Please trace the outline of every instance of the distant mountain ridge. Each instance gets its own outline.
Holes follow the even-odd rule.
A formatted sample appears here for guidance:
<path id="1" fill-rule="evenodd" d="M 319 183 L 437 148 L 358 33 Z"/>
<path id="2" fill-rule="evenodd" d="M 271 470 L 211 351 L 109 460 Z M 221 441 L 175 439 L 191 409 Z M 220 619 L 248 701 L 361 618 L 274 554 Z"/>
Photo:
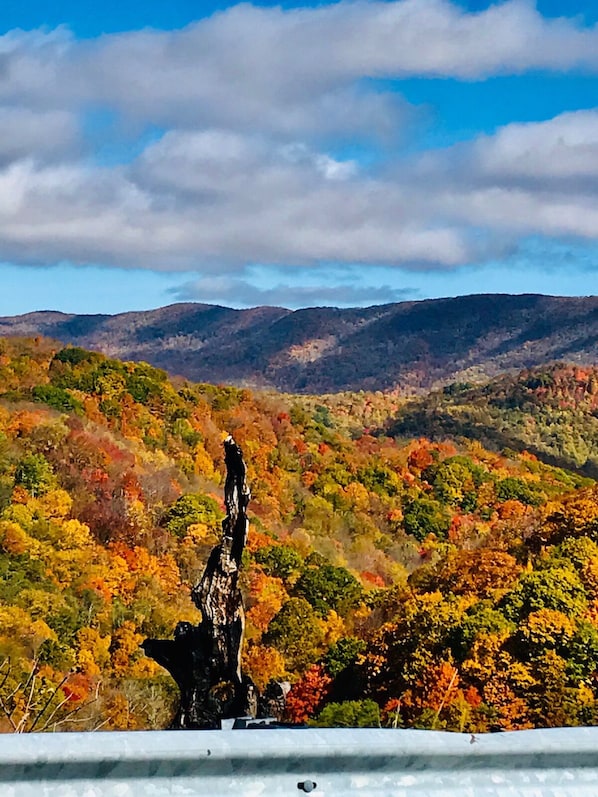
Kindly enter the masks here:
<path id="1" fill-rule="evenodd" d="M 598 297 L 558 297 L 539 295 L 480 294 L 453 298 L 405 302 L 365 308 L 310 308 L 293 311 L 276 306 L 237 310 L 215 305 L 183 303 L 152 310 L 110 315 L 81 315 L 44 311 L 0 319 L 0 336 L 45 336 L 127 360 L 141 360 L 195 381 L 267 387 L 290 392 L 320 393 L 344 390 L 384 390 L 398 387 L 412 393 L 460 380 L 473 381 L 489 378 L 508 370 L 518 370 L 561 360 L 584 364 L 598 363 Z"/>

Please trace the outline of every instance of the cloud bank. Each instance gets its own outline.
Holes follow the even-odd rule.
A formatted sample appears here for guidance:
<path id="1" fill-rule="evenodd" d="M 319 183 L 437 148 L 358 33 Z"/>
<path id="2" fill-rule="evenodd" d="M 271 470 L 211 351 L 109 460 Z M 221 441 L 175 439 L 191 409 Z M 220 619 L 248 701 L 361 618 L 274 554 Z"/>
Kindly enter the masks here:
<path id="1" fill-rule="evenodd" d="M 360 0 L 310 8 L 263 8 L 241 3 L 178 31 L 143 31 L 109 35 L 90 41 L 75 41 L 65 29 L 52 32 L 12 32 L 0 38 L 0 99 L 10 103 L 23 99 L 41 107 L 70 108 L 74 105 L 105 104 L 133 117 L 175 127 L 199 126 L 265 130 L 286 135 L 386 131 L 402 118 L 394 94 L 372 91 L 360 84 L 367 79 L 441 76 L 469 80 L 502 74 L 518 74 L 531 70 L 598 70 L 598 28 L 584 28 L 576 19 L 544 19 L 527 0 L 512 0 L 472 14 L 444 0 L 395 0 L 391 2 L 366 2 Z"/>
<path id="2" fill-rule="evenodd" d="M 353 306 L 364 304 L 380 304 L 416 298 L 417 292 L 410 288 L 399 289 L 386 285 L 375 287 L 356 284 L 343 284 L 331 286 L 313 285 L 292 285 L 285 283 L 280 283 L 268 288 L 255 287 L 248 280 L 228 277 L 204 277 L 198 280 L 191 281 L 168 292 L 178 301 L 202 301 L 209 297 L 209 301 L 230 305 L 261 306 L 265 305 L 295 308 L 318 305 Z"/>
<path id="3" fill-rule="evenodd" d="M 529 124 L 514 123 L 461 144 L 431 152 L 402 154 L 401 145 L 421 113 L 400 97 L 402 77 L 442 77 L 469 80 L 533 70 L 598 72 L 598 30 L 571 19 L 544 19 L 529 1 L 512 0 L 472 14 L 444 0 L 359 1 L 288 10 L 239 5 L 177 31 L 138 31 L 78 42 L 67 30 L 12 32 L 0 38 L 0 260 L 26 264 L 77 263 L 203 274 L 178 291 L 182 299 L 210 290 L 213 297 L 229 295 L 222 276 L 246 296 L 274 303 L 289 293 L 287 282 L 273 289 L 251 288 L 245 270 L 252 265 L 326 270 L 330 264 L 392 265 L 407 269 L 450 269 L 495 257 L 530 235 L 598 240 L 598 110 L 588 109 Z M 121 157 L 101 161 L 92 147 L 100 134 L 92 122 L 99 113 L 110 119 L 106 129 L 120 147 Z M 348 151 L 348 143 L 376 153 L 375 164 Z M 374 302 L 389 288 L 369 293 Z"/>

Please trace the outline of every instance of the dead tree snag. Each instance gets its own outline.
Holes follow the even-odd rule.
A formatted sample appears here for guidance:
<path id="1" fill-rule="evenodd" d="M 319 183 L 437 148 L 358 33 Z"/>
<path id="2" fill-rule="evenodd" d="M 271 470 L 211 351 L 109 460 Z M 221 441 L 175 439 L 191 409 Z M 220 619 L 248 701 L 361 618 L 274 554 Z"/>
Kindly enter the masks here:
<path id="1" fill-rule="evenodd" d="M 192 591 L 192 599 L 203 616 L 198 626 L 181 621 L 176 627 L 173 640 L 146 639 L 142 645 L 145 653 L 168 670 L 178 685 L 181 694 L 180 705 L 171 727 L 183 729 L 202 729 L 219 728 L 221 719 L 247 716 L 256 717 L 258 693 L 251 679 L 242 675 L 240 658 L 244 629 L 244 615 L 241 592 L 238 583 L 242 554 L 247 539 L 248 523 L 246 511 L 250 498 L 250 492 L 246 482 L 246 469 L 241 449 L 230 435 L 224 441 L 226 470 L 225 493 L 226 516 L 222 523 L 222 539 L 212 551 L 202 576 Z"/>

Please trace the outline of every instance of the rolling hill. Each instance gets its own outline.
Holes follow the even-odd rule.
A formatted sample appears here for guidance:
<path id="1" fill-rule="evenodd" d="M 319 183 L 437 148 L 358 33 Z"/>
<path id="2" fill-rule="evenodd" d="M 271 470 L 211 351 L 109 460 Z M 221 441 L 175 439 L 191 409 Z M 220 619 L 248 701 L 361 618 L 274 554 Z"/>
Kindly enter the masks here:
<path id="1" fill-rule="evenodd" d="M 548 367 L 525 370 L 516 375 L 505 374 L 485 384 L 454 383 L 428 395 L 414 399 L 400 407 L 395 417 L 385 424 L 384 432 L 393 436 L 408 438 L 418 434 L 433 440 L 476 440 L 495 450 L 529 451 L 547 463 L 580 471 L 594 478 L 598 478 L 598 368 L 556 364 Z"/>
<path id="2" fill-rule="evenodd" d="M 231 431 L 245 454 L 251 491 L 250 526 L 241 582 L 247 614 L 243 669 L 262 690 L 271 679 L 291 682 L 285 717 L 289 722 L 319 725 L 378 725 L 481 732 L 598 724 L 598 485 L 589 478 L 543 463 L 528 453 L 487 451 L 480 442 L 415 439 L 401 440 L 345 427 L 383 411 L 388 394 L 326 397 L 294 396 L 173 380 L 146 363 L 121 362 L 78 347 L 63 347 L 43 338 L 0 338 L 0 732 L 157 729 L 168 724 L 176 701 L 175 683 L 139 646 L 145 637 L 170 638 L 177 623 L 199 621 L 189 593 L 222 532 L 223 434 Z M 595 419 L 598 370 L 565 365 L 476 388 L 455 384 L 440 395 L 498 409 L 506 429 L 523 412 L 543 418 L 540 438 L 569 433 L 568 424 Z M 549 420 L 568 412 L 567 421 L 551 429 Z"/>
<path id="3" fill-rule="evenodd" d="M 195 381 L 273 388 L 293 393 L 320 393 L 347 390 L 385 390 L 397 388 L 410 394 L 456 381 L 480 381 L 507 371 L 515 371 L 560 360 L 584 364 L 598 363 L 598 297 L 562 297 L 498 294 L 407 302 L 359 309 L 311 308 L 294 311 L 272 306 L 241 310 L 203 304 L 177 304 L 154 310 L 113 315 L 72 315 L 47 311 L 0 319 L 0 336 L 46 336 L 123 359 L 147 362 Z"/>

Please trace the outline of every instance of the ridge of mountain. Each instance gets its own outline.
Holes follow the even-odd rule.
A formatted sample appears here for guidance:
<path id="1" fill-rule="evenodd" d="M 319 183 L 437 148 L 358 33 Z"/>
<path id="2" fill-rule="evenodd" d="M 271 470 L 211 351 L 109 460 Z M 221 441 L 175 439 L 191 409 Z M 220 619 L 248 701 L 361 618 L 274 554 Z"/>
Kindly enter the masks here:
<path id="1" fill-rule="evenodd" d="M 387 419 L 383 425 L 384 434 L 403 439 L 418 435 L 437 441 L 451 439 L 461 443 L 465 440 L 476 441 L 492 451 L 527 451 L 550 465 L 577 471 L 595 479 L 598 475 L 598 366 L 587 367 L 560 363 L 531 369 L 525 369 L 518 374 L 504 374 L 484 384 L 456 383 L 404 402 L 395 414 Z"/>
<path id="2" fill-rule="evenodd" d="M 127 360 L 143 361 L 195 381 L 267 387 L 289 392 L 320 393 L 347 390 L 384 390 L 398 387 L 407 392 L 417 392 L 458 380 L 475 381 L 494 377 L 501 373 L 563 360 L 584 364 L 598 363 L 598 296 L 559 297 L 536 294 L 479 294 L 450 298 L 413 301 L 360 308 L 313 307 L 293 311 L 280 307 L 259 307 L 243 310 L 208 304 L 182 303 L 147 311 L 134 311 L 112 315 L 79 315 L 46 310 L 0 319 L 0 336 L 45 336 Z"/>

